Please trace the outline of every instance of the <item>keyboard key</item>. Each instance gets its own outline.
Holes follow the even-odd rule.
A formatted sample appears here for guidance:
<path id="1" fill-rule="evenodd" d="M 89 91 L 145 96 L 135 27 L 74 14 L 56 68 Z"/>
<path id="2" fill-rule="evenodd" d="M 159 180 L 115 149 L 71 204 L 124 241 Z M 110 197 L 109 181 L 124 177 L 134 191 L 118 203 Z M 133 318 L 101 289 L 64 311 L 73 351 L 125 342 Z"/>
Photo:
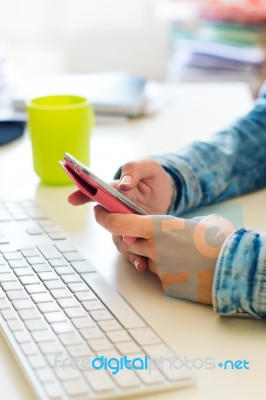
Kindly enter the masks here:
<path id="1" fill-rule="evenodd" d="M 111 319 L 107 320 L 99 320 L 99 325 L 103 331 L 114 331 L 118 330 L 122 328 L 120 324 L 115 320 L 114 319 Z"/>
<path id="2" fill-rule="evenodd" d="M 15 290 L 6 292 L 6 294 L 10 301 L 22 299 L 27 299 L 28 297 L 27 293 L 21 289 L 19 290 Z"/>
<path id="3" fill-rule="evenodd" d="M 21 253 L 19 252 L 7 252 L 3 254 L 5 259 L 8 260 L 18 260 L 22 259 Z"/>
<path id="4" fill-rule="evenodd" d="M 95 272 L 95 269 L 90 262 L 86 261 L 74 261 L 72 262 L 71 263 L 72 267 L 76 270 L 76 272 L 80 274 L 90 272 Z"/>
<path id="5" fill-rule="evenodd" d="M 39 346 L 43 354 L 49 354 L 60 353 L 62 350 L 62 348 L 58 342 L 54 340 L 54 341 L 39 342 Z"/>
<path id="6" fill-rule="evenodd" d="M 30 236 L 35 235 L 43 235 L 44 233 L 42 229 L 40 227 L 36 226 L 35 227 L 33 226 L 26 229 L 27 234 L 32 235 Z"/>
<path id="7" fill-rule="evenodd" d="M 10 272 L 10 268 L 7 264 L 3 265 L 4 264 L 0 265 L 0 274 L 7 273 L 9 273 Z"/>
<path id="8" fill-rule="evenodd" d="M 57 322 L 61 322 L 66 320 L 66 316 L 63 312 L 59 312 L 60 311 L 56 312 L 52 312 L 46 313 L 44 315 L 47 321 L 51 324 Z"/>
<path id="9" fill-rule="evenodd" d="M 47 302 L 43 303 L 37 304 L 38 309 L 43 313 L 47 313 L 51 312 L 60 311 L 60 308 L 56 302 Z"/>
<path id="10" fill-rule="evenodd" d="M 65 259 L 61 258 L 56 258 L 58 259 L 49 259 L 49 264 L 53 267 L 67 266 L 68 264 Z M 72 272 L 72 269 L 71 270 Z"/>
<path id="11" fill-rule="evenodd" d="M 10 260 L 9 262 L 9 266 L 10 264 L 11 268 L 15 268 L 26 267 L 28 266 L 28 264 L 25 259 L 19 259 L 17 260 Z"/>
<path id="12" fill-rule="evenodd" d="M 36 264 L 32 266 L 32 268 L 37 274 L 41 272 L 50 272 L 52 271 L 51 267 L 47 264 Z"/>
<path id="13" fill-rule="evenodd" d="M 93 351 L 98 352 L 98 351 L 107 350 L 112 350 L 114 347 L 112 343 L 106 338 L 101 338 L 97 339 L 92 339 L 88 341 L 89 345 Z"/>
<path id="14" fill-rule="evenodd" d="M 175 357 L 175 355 L 165 344 L 161 343 L 158 344 L 143 346 L 144 351 L 147 353 L 150 358 L 156 359 L 158 358 L 159 359 L 160 357 L 171 358 Z"/>
<path id="15" fill-rule="evenodd" d="M 73 318 L 86 316 L 87 314 L 85 310 L 80 306 L 80 307 L 67 308 L 65 309 L 65 313 L 66 313 L 68 317 L 72 319 Z"/>
<path id="16" fill-rule="evenodd" d="M 189 380 L 191 377 L 189 371 L 184 368 L 176 369 L 178 368 L 173 368 L 171 364 L 169 363 L 164 363 L 162 368 L 161 371 L 167 378 L 168 380 L 172 381 L 176 381 Z"/>
<path id="17" fill-rule="evenodd" d="M 77 283 L 81 282 L 81 280 L 79 276 L 75 274 L 70 274 L 66 275 L 63 275 L 61 278 L 65 284 L 73 283 Z"/>
<path id="18" fill-rule="evenodd" d="M 95 311 L 91 311 L 90 314 L 92 318 L 96 321 L 102 321 L 109 320 L 113 319 L 113 315 L 107 310 L 97 310 Z"/>
<path id="19" fill-rule="evenodd" d="M 57 274 L 61 276 L 61 275 L 72 274 L 73 274 L 73 269 L 69 266 L 59 266 L 54 268 Z"/>
<path id="20" fill-rule="evenodd" d="M 34 273 L 30 267 L 21 267 L 19 268 L 14 268 L 13 271 L 14 272 L 16 276 L 20 277 L 21 276 L 27 276 L 34 275 Z"/>
<path id="21" fill-rule="evenodd" d="M 10 330 L 14 332 L 15 331 L 21 331 L 25 328 L 24 327 L 21 321 L 17 319 L 11 319 L 13 320 L 8 320 L 7 323 L 9 327 Z"/>
<path id="22" fill-rule="evenodd" d="M 29 331 L 34 331 L 45 330 L 47 329 L 47 325 L 43 319 L 33 319 L 31 320 L 25 320 L 24 322 Z"/>
<path id="23" fill-rule="evenodd" d="M 0 273 L 0 283 L 4 282 L 8 282 L 15 281 L 16 279 L 14 274 L 10 272 L 11 273 Z"/>
<path id="24" fill-rule="evenodd" d="M 39 256 L 39 254 L 37 250 L 33 247 L 33 248 L 24 249 L 24 251 L 22 248 L 21 253 L 22 253 L 24 257 L 28 257 Z"/>
<path id="25" fill-rule="evenodd" d="M 89 316 L 88 315 L 83 317 L 77 318 L 73 318 L 72 321 L 76 328 L 80 329 L 85 328 L 91 327 L 92 326 L 96 326 L 96 324 L 93 319 Z"/>
<path id="26" fill-rule="evenodd" d="M 16 340 L 19 344 L 21 343 L 30 342 L 31 340 L 31 336 L 28 331 L 23 331 L 25 330 L 21 331 L 13 332 L 14 336 Z"/>
<path id="27" fill-rule="evenodd" d="M 88 394 L 88 388 L 87 384 L 83 378 L 79 377 L 78 379 L 72 379 L 68 381 L 64 381 L 63 384 L 63 386 L 66 392 L 70 397 L 74 397 Z"/>
<path id="28" fill-rule="evenodd" d="M 118 330 L 116 331 L 110 331 L 106 332 L 106 333 L 108 337 L 113 343 L 129 341 L 130 339 L 130 337 L 126 331 L 122 330 Z"/>
<path id="29" fill-rule="evenodd" d="M 93 370 L 89 370 L 84 372 L 84 375 L 89 382 L 94 391 L 100 393 L 100 392 L 113 391 L 116 387 L 114 382 L 107 372 L 103 370 L 96 370 L 98 371 Z"/>
<path id="30" fill-rule="evenodd" d="M 160 383 L 165 381 L 165 379 L 158 369 L 157 368 L 151 369 L 153 368 L 146 370 L 144 369 L 140 370 L 136 370 L 136 373 L 139 377 L 142 382 L 147 385 L 151 385 Z"/>
<path id="31" fill-rule="evenodd" d="M 35 319 L 39 319 L 40 317 L 40 312 L 39 314 L 38 310 L 31 308 L 33 309 L 23 309 L 19 311 L 20 318 L 24 321 L 25 320 Z"/>
<path id="32" fill-rule="evenodd" d="M 35 369 L 35 372 L 40 382 L 43 383 L 54 381 L 54 375 L 50 369 L 46 367 L 42 368 Z"/>
<path id="33" fill-rule="evenodd" d="M 20 346 L 23 352 L 26 356 L 29 356 L 34 355 L 39 353 L 39 351 L 35 343 L 32 341 L 33 342 L 22 343 Z"/>
<path id="34" fill-rule="evenodd" d="M 56 279 L 56 275 L 53 271 L 51 272 L 42 272 L 38 274 L 38 276 L 43 282 L 55 280 Z"/>
<path id="35" fill-rule="evenodd" d="M 68 333 L 57 334 L 59 338 L 64 345 L 70 345 L 79 344 L 83 343 L 83 341 L 80 335 L 76 332 L 70 332 Z"/>
<path id="36" fill-rule="evenodd" d="M 60 379 L 58 380 L 66 381 L 75 379 L 80 378 L 81 375 L 79 371 L 73 368 L 69 367 L 60 367 L 55 368 L 54 371 L 57 376 Z"/>
<path id="37" fill-rule="evenodd" d="M 30 257 L 27 257 L 27 262 L 31 265 L 40 264 L 45 263 L 45 260 L 40 256 L 34 256 Z"/>
<path id="38" fill-rule="evenodd" d="M 49 232 L 48 234 L 50 238 L 50 239 L 55 240 L 61 240 L 66 239 L 66 235 L 62 232 L 60 231 L 56 231 L 58 232 Z"/>
<path id="39" fill-rule="evenodd" d="M 31 206 L 33 207 L 26 207 L 25 210 L 30 217 L 35 220 L 38 219 L 46 219 L 47 217 L 47 215 L 41 208 L 36 206 Z"/>
<path id="40" fill-rule="evenodd" d="M 45 329 L 41 330 L 32 331 L 32 333 L 31 333 L 33 338 L 37 343 L 42 342 L 46 342 L 54 339 L 53 333 L 48 330 L 50 329 Z"/>
<path id="41" fill-rule="evenodd" d="M 10 282 L 2 282 L 1 285 L 2 288 L 5 292 L 15 290 L 20 290 L 21 288 L 21 284 L 20 284 L 16 281 L 12 281 Z"/>
<path id="42" fill-rule="evenodd" d="M 117 342 L 116 345 L 117 348 L 122 355 L 127 355 L 137 353 L 141 350 L 134 341 L 131 340 L 127 342 Z"/>
<path id="43" fill-rule="evenodd" d="M 0 299 L 0 310 L 9 309 L 10 307 L 10 303 L 5 299 Z"/>
<path id="44" fill-rule="evenodd" d="M 24 299 L 26 300 L 14 300 L 13 303 L 14 308 L 18 311 L 19 310 L 26 309 L 30 309 L 28 308 L 32 309 L 34 305 L 34 303 L 30 300 L 28 299 Z"/>
<path id="45" fill-rule="evenodd" d="M 54 298 L 57 299 L 72 297 L 72 294 L 68 289 L 64 288 L 62 289 L 57 289 L 51 290 L 51 293 Z"/>
<path id="46" fill-rule="evenodd" d="M 61 260 L 61 255 L 60 253 L 53 244 L 49 243 L 42 243 L 37 246 L 39 250 L 42 254 L 47 260 L 51 259 L 60 258 Z"/>
<path id="47" fill-rule="evenodd" d="M 34 302 L 38 304 L 38 303 L 51 302 L 53 301 L 53 299 L 49 292 L 45 292 L 47 293 L 40 293 L 32 294 L 31 297 Z"/>
<path id="48" fill-rule="evenodd" d="M 43 357 L 39 355 L 32 355 L 27 357 L 28 361 L 33 369 L 36 369 L 41 368 L 46 366 L 46 363 Z"/>
<path id="49" fill-rule="evenodd" d="M 55 246 L 59 251 L 63 253 L 66 252 L 71 252 L 76 251 L 76 249 L 73 243 L 72 243 L 68 241 L 61 241 L 63 242 L 56 243 Z"/>
<path id="50" fill-rule="evenodd" d="M 145 328 L 137 328 L 129 330 L 130 335 L 131 335 L 140 346 L 151 344 L 154 344 L 162 342 L 161 341 L 157 335 L 148 327 L 143 327 Z"/>
<path id="51" fill-rule="evenodd" d="M 1 313 L 3 317 L 6 321 L 10 320 L 17 319 L 17 315 L 15 311 L 14 313 L 14 310 L 10 308 L 11 309 L 5 309 L 1 311 Z"/>
<path id="52" fill-rule="evenodd" d="M 37 276 L 35 275 L 33 276 L 23 276 L 19 278 L 20 282 L 24 285 L 27 285 L 36 284 L 40 282 Z"/>
<path id="53" fill-rule="evenodd" d="M 78 292 L 82 292 L 90 290 L 88 286 L 83 282 L 78 282 L 80 283 L 72 283 L 68 284 L 68 288 L 74 293 Z"/>
<path id="54" fill-rule="evenodd" d="M 63 254 L 67 261 L 71 262 L 78 261 L 86 261 L 83 255 L 77 251 L 72 251 L 74 252 L 67 252 Z"/>
<path id="55" fill-rule="evenodd" d="M 49 382 L 43 385 L 46 392 L 50 399 L 55 400 L 57 400 L 65 398 L 63 391 L 60 386 L 57 382 Z"/>
<path id="56" fill-rule="evenodd" d="M 125 389 L 135 387 L 140 385 L 140 381 L 132 370 L 127 370 L 123 369 L 125 370 L 120 370 L 119 373 L 113 375 L 112 377 L 120 387 Z"/>
<path id="57" fill-rule="evenodd" d="M 55 279 L 50 281 L 45 281 L 44 283 L 45 287 L 49 290 L 64 288 L 65 288 L 65 286 L 63 282 L 59 279 Z"/>
<path id="58" fill-rule="evenodd" d="M 37 284 L 27 285 L 26 284 L 25 288 L 28 294 L 30 294 L 41 293 L 46 292 L 46 288 L 40 283 Z"/>
<path id="59" fill-rule="evenodd" d="M 66 308 L 72 307 L 76 307 L 80 306 L 80 303 L 74 298 L 69 297 L 67 298 L 58 299 L 57 301 L 61 308 L 65 309 Z"/>
<path id="60" fill-rule="evenodd" d="M 97 299 L 93 299 L 93 300 L 86 301 L 82 303 L 84 307 L 87 311 L 100 310 L 105 308 L 105 307 L 102 302 Z M 111 316 L 110 317 L 111 319 Z"/>
<path id="61" fill-rule="evenodd" d="M 96 299 L 96 297 L 94 293 L 88 289 L 86 290 L 88 291 L 85 291 L 75 292 L 75 297 L 81 302 L 89 300 Z"/>
<path id="62" fill-rule="evenodd" d="M 93 355 L 93 353 L 87 344 L 83 343 L 79 344 L 73 345 L 69 345 L 67 346 L 67 350 L 70 356 L 74 358 L 83 357 L 88 357 Z"/>
<path id="63" fill-rule="evenodd" d="M 58 334 L 63 333 L 74 332 L 74 328 L 72 324 L 70 322 L 66 321 L 63 322 L 53 323 L 52 322 L 51 326 L 55 333 Z"/>
<path id="64" fill-rule="evenodd" d="M 13 213 L 11 214 L 14 220 L 19 221 L 24 221 L 28 219 L 28 216 L 24 213 Z"/>
<path id="65" fill-rule="evenodd" d="M 86 341 L 87 340 L 96 339 L 100 338 L 104 338 L 104 334 L 96 325 L 94 326 L 89 327 L 85 328 L 81 328 L 80 331 L 80 333 Z"/>

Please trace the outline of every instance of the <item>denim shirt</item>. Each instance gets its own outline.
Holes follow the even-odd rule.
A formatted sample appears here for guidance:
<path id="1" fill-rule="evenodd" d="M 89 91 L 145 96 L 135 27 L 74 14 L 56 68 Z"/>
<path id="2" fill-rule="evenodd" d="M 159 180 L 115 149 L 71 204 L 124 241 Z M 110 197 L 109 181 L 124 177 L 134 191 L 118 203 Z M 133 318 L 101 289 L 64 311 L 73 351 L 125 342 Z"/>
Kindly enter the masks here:
<path id="1" fill-rule="evenodd" d="M 248 114 L 231 125 L 213 136 L 207 141 L 196 141 L 176 152 L 154 157 L 172 177 L 176 188 L 176 191 L 169 214 L 178 215 L 188 210 L 219 202 L 266 186 L 266 81 L 261 90 L 260 95 L 253 108 Z M 242 228 L 226 239 L 219 256 L 215 271 L 213 286 L 213 302 L 214 310 L 222 315 L 249 315 L 258 318 L 266 317 L 266 234 L 260 234 L 254 231 L 248 231 Z"/>

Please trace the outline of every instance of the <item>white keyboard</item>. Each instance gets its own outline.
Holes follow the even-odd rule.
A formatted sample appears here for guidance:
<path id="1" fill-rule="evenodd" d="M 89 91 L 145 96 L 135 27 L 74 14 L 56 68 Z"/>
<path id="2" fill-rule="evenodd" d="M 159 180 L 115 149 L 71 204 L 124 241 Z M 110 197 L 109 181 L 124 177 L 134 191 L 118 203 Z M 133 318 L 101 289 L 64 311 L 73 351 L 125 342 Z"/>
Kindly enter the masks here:
<path id="1" fill-rule="evenodd" d="M 189 370 L 175 366 L 176 355 L 121 296 L 110 286 L 69 240 L 59 227 L 47 217 L 46 213 L 31 200 L 17 202 L 0 202 L 0 324 L 1 330 L 39 399 L 113 399 L 178 388 L 193 383 L 193 378 Z"/>

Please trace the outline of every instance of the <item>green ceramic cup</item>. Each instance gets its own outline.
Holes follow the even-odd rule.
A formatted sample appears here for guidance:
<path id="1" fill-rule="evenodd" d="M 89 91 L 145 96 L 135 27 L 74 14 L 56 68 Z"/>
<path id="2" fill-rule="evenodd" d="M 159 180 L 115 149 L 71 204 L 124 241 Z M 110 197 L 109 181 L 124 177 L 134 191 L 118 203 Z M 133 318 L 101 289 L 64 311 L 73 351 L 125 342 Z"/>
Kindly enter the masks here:
<path id="1" fill-rule="evenodd" d="M 53 185 L 62 185 L 71 183 L 68 177 L 59 164 L 59 160 L 63 160 L 64 153 L 68 152 L 85 164 L 89 165 L 90 143 L 90 136 L 94 123 L 94 115 L 93 110 L 87 99 L 81 96 L 67 95 L 52 95 L 33 99 L 27 102 L 28 124 L 31 138 L 34 169 L 36 173 L 40 178 L 43 183 Z"/>

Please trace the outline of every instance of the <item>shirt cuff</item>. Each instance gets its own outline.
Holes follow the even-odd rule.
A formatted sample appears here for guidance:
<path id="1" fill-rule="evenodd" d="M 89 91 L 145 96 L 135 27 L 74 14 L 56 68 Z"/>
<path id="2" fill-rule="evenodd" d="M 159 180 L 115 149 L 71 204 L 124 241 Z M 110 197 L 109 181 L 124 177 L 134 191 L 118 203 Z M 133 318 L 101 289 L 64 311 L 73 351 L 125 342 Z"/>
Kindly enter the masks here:
<path id="1" fill-rule="evenodd" d="M 171 206 L 168 213 L 172 215 L 179 215 L 200 205 L 202 198 L 202 192 L 200 184 L 190 165 L 186 162 L 180 158 L 177 158 L 176 155 L 168 154 L 161 156 L 157 156 L 151 157 L 160 163 L 160 164 L 171 177 L 175 188 Z"/>
<path id="2" fill-rule="evenodd" d="M 241 229 L 226 239 L 217 262 L 214 276 L 213 289 L 213 306 L 215 311 L 221 315 L 228 316 L 252 316 L 256 318 L 266 317 L 266 237 L 255 232 Z"/>

